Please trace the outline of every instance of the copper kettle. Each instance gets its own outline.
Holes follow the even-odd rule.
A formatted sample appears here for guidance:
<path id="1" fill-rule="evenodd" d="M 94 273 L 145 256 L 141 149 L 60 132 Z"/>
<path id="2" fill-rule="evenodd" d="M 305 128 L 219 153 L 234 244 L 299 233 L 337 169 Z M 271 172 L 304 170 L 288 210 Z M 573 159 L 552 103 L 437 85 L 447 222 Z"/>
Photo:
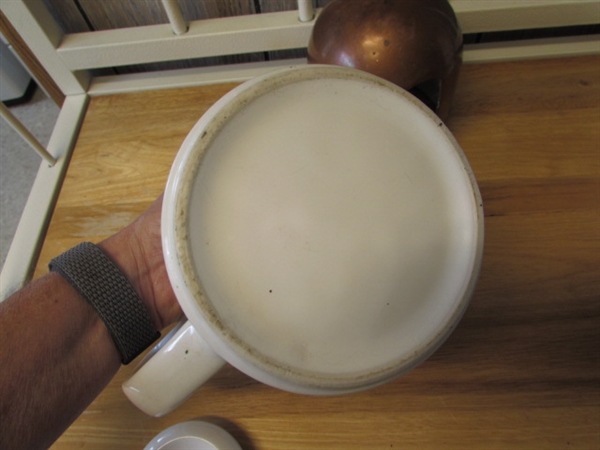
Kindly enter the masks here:
<path id="1" fill-rule="evenodd" d="M 308 63 L 332 64 L 352 67 L 377 75 L 409 91 L 430 107 L 444 121 L 448 116 L 462 60 L 462 33 L 453 10 L 447 0 L 332 0 L 322 11 L 315 22 L 308 46 Z"/>

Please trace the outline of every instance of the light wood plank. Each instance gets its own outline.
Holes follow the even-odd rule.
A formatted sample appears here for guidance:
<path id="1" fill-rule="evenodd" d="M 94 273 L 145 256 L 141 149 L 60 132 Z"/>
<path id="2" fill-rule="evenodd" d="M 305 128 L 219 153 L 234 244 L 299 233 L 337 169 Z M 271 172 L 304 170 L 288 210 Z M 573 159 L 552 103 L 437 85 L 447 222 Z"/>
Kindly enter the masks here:
<path id="1" fill-rule="evenodd" d="M 91 102 L 76 147 L 77 160 L 68 174 L 50 226 L 49 237 L 43 247 L 36 274 L 43 273 L 51 255 L 85 238 L 95 241 L 122 228 L 145 209 L 150 202 L 162 192 L 172 161 L 184 138 L 193 125 L 209 106 L 236 84 L 229 84 L 193 89 L 167 90 L 138 94 L 128 94 L 94 98 Z"/>

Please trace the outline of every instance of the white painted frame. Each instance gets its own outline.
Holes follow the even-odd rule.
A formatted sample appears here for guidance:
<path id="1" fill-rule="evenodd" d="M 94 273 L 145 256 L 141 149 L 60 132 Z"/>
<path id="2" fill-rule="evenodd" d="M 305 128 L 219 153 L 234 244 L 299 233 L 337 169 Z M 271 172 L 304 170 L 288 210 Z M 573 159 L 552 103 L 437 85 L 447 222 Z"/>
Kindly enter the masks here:
<path id="1" fill-rule="evenodd" d="M 67 97 L 61 109 L 53 132 L 46 150 L 57 160 L 53 166 L 44 161 L 41 163 L 4 264 L 0 277 L 0 300 L 4 300 L 9 295 L 23 286 L 26 282 L 30 280 L 40 251 L 53 208 L 57 198 L 84 115 L 89 98 L 88 94 L 75 94 Z"/>
<path id="2" fill-rule="evenodd" d="M 0 277 L 0 291 L 2 298 L 29 281 L 68 162 L 90 96 L 153 89 L 171 88 L 232 81 L 243 81 L 282 66 L 305 63 L 303 60 L 277 61 L 94 78 L 87 69 L 175 60 L 306 47 L 314 22 L 320 11 L 313 11 L 309 0 L 299 0 L 300 10 L 195 21 L 186 24 L 176 17 L 168 24 L 64 35 L 41 0 L 3 0 L 0 4 L 2 11 L 67 98 L 47 150 L 58 159 L 56 165 L 51 168 L 42 163 Z M 600 0 L 450 0 L 464 33 L 472 33 L 594 24 L 600 23 Z M 600 40 L 598 36 L 474 45 L 465 47 L 464 60 L 468 63 L 600 53 Z M 168 8 L 177 8 L 174 0 L 162 0 Z M 177 11 L 170 11 L 169 17 L 177 15 Z"/>
<path id="3" fill-rule="evenodd" d="M 86 93 L 91 78 L 83 70 L 88 69 L 173 60 L 306 47 L 314 21 L 300 22 L 297 11 L 291 11 L 201 20 L 190 22 L 188 32 L 176 36 L 171 26 L 166 24 L 64 35 L 40 0 L 11 0 L 1 2 L 2 11 L 27 43 L 32 51 L 66 95 Z M 451 0 L 463 32 L 470 33 L 551 27 L 600 23 L 600 0 Z"/>

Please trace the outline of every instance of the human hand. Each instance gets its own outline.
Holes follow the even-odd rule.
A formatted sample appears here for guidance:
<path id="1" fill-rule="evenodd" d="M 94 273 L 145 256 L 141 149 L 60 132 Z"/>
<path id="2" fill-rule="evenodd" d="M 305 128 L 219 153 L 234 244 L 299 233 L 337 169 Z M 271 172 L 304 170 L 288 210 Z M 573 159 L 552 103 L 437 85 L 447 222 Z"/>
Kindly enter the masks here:
<path id="1" fill-rule="evenodd" d="M 160 221 L 163 198 L 162 194 L 142 215 L 131 224 L 119 232 L 103 241 L 98 245 L 113 261 L 126 276 L 144 302 L 155 324 L 156 329 L 160 330 L 181 318 L 182 312 L 172 289 L 165 267 L 162 247 Z"/>

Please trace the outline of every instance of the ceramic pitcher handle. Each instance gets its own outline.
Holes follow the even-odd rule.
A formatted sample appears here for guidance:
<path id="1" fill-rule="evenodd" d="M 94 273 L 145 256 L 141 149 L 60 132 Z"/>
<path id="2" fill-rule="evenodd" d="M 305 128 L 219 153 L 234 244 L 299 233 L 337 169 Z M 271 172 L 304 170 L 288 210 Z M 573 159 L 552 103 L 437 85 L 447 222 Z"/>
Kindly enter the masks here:
<path id="1" fill-rule="evenodd" d="M 122 389 L 131 402 L 148 415 L 159 417 L 171 412 L 187 399 L 193 392 L 211 377 L 224 365 L 225 361 L 215 353 L 195 330 L 189 321 L 185 321 L 166 336 L 149 354 L 140 364 L 133 376 L 122 384 Z"/>

